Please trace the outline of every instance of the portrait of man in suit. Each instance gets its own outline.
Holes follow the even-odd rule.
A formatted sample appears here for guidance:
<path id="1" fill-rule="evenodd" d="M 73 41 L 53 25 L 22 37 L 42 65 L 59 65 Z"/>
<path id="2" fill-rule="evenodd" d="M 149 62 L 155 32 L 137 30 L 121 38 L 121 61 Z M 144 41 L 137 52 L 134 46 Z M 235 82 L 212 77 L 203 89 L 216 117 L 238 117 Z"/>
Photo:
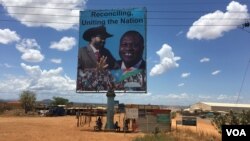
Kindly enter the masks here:
<path id="1" fill-rule="evenodd" d="M 146 59 L 146 8 L 132 8 L 130 9 L 121 9 L 117 10 L 113 9 L 109 10 L 88 10 L 80 12 L 79 33 L 78 56 L 76 88 L 76 93 L 101 93 L 113 90 L 116 92 L 135 92 L 144 93 L 147 91 Z M 139 22 L 130 21 L 129 19 L 140 19 Z M 132 14 L 128 17 L 123 14 L 128 12 Z"/>
<path id="2" fill-rule="evenodd" d="M 82 38 L 88 42 L 88 43 L 89 44 L 84 47 L 80 47 L 78 53 L 78 68 L 79 70 L 92 69 L 97 68 L 98 63 L 102 63 L 106 64 L 102 67 L 109 69 L 112 69 L 115 65 L 116 61 L 114 57 L 112 55 L 109 50 L 105 48 L 105 43 L 106 39 L 112 37 L 113 35 L 107 32 L 105 27 L 103 26 L 97 26 L 99 27 L 95 27 L 87 29 L 83 34 Z"/>
<path id="3" fill-rule="evenodd" d="M 95 91 L 106 90 L 108 89 L 109 81 L 112 79 L 110 73 L 109 75 L 109 70 L 114 68 L 118 66 L 116 59 L 113 56 L 109 50 L 105 47 L 105 43 L 106 39 L 111 37 L 114 36 L 106 31 L 106 27 L 102 26 L 97 26 L 99 27 L 94 27 L 90 28 L 85 31 L 84 32 L 82 36 L 83 39 L 89 43 L 85 46 L 81 47 L 79 47 L 78 53 L 77 86 L 77 90 L 84 91 Z"/>
<path id="4" fill-rule="evenodd" d="M 127 31 L 121 36 L 119 46 L 119 55 L 121 59 L 117 61 L 117 62 L 119 66 L 117 70 L 113 71 L 113 75 L 116 81 L 116 88 L 119 90 L 124 90 L 141 91 L 145 91 L 146 89 L 146 63 L 143 57 L 144 49 L 144 39 L 142 35 L 137 31 L 133 30 L 128 30 L 130 31 Z"/>
<path id="5" fill-rule="evenodd" d="M 144 43 L 144 39 L 142 35 L 138 32 L 134 30 L 130 30 L 130 31 L 125 32 L 122 36 L 120 40 L 119 53 L 121 59 L 119 62 L 120 65 L 122 69 L 141 69 L 145 70 L 145 60 L 143 59 Z"/>

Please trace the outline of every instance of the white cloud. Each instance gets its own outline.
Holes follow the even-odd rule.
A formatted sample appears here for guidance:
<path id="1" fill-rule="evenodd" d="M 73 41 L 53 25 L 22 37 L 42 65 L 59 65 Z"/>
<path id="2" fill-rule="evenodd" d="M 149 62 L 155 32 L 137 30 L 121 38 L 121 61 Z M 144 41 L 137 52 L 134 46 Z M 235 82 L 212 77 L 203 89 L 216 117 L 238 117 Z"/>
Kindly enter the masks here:
<path id="1" fill-rule="evenodd" d="M 61 64 L 62 60 L 60 59 L 53 58 L 52 57 L 51 62 L 57 64 Z"/>
<path id="2" fill-rule="evenodd" d="M 222 71 L 220 70 L 216 70 L 211 73 L 212 75 L 216 75 L 220 73 Z"/>
<path id="3" fill-rule="evenodd" d="M 223 94 L 218 96 L 219 95 L 211 94 L 190 94 L 183 92 L 185 93 L 180 93 L 160 94 L 153 94 L 155 93 L 148 95 L 135 95 L 129 94 L 121 95 L 117 95 L 118 98 L 121 103 L 141 103 L 148 104 L 167 105 L 190 105 L 199 102 L 203 101 L 212 102 L 227 102 L 225 103 L 231 102 L 235 102 L 236 98 L 237 100 L 237 95 L 227 94 L 228 95 Z M 241 101 L 241 103 L 249 103 L 249 96 L 247 95 L 243 96 L 245 97 L 240 97 Z"/>
<path id="4" fill-rule="evenodd" d="M 7 68 L 12 68 L 13 66 L 7 63 L 4 63 L 4 66 Z"/>
<path id="5" fill-rule="evenodd" d="M 174 94 L 175 93 L 165 94 L 154 94 L 148 93 L 150 94 L 142 95 L 137 95 L 127 94 L 123 95 L 117 94 L 117 97 L 121 103 L 132 103 L 136 104 L 140 103 L 145 104 L 149 104 L 166 105 L 186 105 L 192 103 L 193 99 L 194 100 L 193 96 L 186 93 Z"/>
<path id="6" fill-rule="evenodd" d="M 174 52 L 172 51 L 172 47 L 167 44 L 163 44 L 162 48 L 156 52 L 159 55 L 160 59 L 160 63 L 155 65 L 151 70 L 150 72 L 150 76 L 160 75 L 161 74 L 169 70 L 170 69 L 179 67 L 179 64 L 176 62 L 181 59 L 181 57 L 175 56 L 174 57 Z"/>
<path id="7" fill-rule="evenodd" d="M 23 53 L 21 57 L 21 59 L 22 59 L 28 62 L 39 62 L 43 61 L 44 57 L 44 56 L 45 55 L 41 54 L 40 49 L 40 44 L 39 46 L 35 39 L 23 39 L 22 41 L 17 44 L 16 45 L 17 50 L 18 50 L 22 53 Z"/>
<path id="8" fill-rule="evenodd" d="M 180 87 L 184 86 L 184 83 L 180 83 L 179 85 L 178 83 L 178 87 Z"/>
<path id="9" fill-rule="evenodd" d="M 179 31 L 176 35 L 177 36 L 179 36 L 183 34 L 184 32 L 183 31 Z"/>
<path id="10" fill-rule="evenodd" d="M 40 49 L 40 44 L 39 46 L 35 39 L 23 39 L 22 41 L 17 44 L 16 43 L 16 48 L 21 52 L 25 52 L 30 49 Z"/>
<path id="11" fill-rule="evenodd" d="M 213 98 L 209 95 L 199 95 L 198 98 L 202 100 L 208 100 Z"/>
<path id="12" fill-rule="evenodd" d="M 29 66 L 23 63 L 21 63 L 21 66 L 28 75 L 32 77 L 36 77 L 37 78 L 41 76 L 41 71 L 40 67 L 36 65 L 37 66 Z"/>
<path id="13" fill-rule="evenodd" d="M 60 74 L 63 72 L 63 68 L 59 67 L 57 69 L 43 70 L 39 67 L 41 66 L 30 66 L 23 63 L 21 63 L 21 66 L 25 71 L 28 75 L 31 80 L 31 82 L 28 89 L 40 91 L 44 91 L 60 93 L 61 91 L 64 92 L 69 90 L 73 91 L 75 88 L 75 80 L 70 79 L 67 75 L 63 76 Z"/>
<path id="14" fill-rule="evenodd" d="M 186 78 L 190 76 L 192 74 L 190 73 L 182 73 L 181 77 L 184 78 Z"/>
<path id="15" fill-rule="evenodd" d="M 177 99 L 184 99 L 189 97 L 189 95 L 185 93 L 180 93 L 182 94 L 170 94 L 166 96 L 166 98 Z"/>
<path id="16" fill-rule="evenodd" d="M 7 63 L 3 63 L 5 64 L 0 64 L 0 67 L 11 68 L 15 67 Z"/>
<path id="17" fill-rule="evenodd" d="M 75 38 L 71 37 L 64 37 L 58 42 L 52 42 L 50 46 L 50 48 L 59 50 L 60 51 L 67 51 L 73 48 L 73 46 L 77 45 L 76 44 L 76 42 Z"/>
<path id="18" fill-rule="evenodd" d="M 55 68 L 57 69 L 43 70 L 39 67 L 41 66 L 31 66 L 24 64 L 26 63 L 21 63 L 21 68 L 25 71 L 27 75 L 23 76 L 21 76 L 5 75 L 5 79 L 0 79 L 0 90 L 1 98 L 11 97 L 10 95 L 12 95 L 12 98 L 18 98 L 18 95 L 13 95 L 13 94 L 17 94 L 24 90 L 29 90 L 33 91 L 41 98 L 51 98 L 54 96 L 61 96 L 70 95 L 70 96 L 75 94 L 75 90 L 76 82 L 77 81 L 73 80 L 66 75 L 62 74 L 63 70 L 61 67 Z"/>
<path id="19" fill-rule="evenodd" d="M 3 44 L 7 44 L 13 42 L 21 40 L 20 39 L 19 35 L 14 31 L 12 31 L 9 29 L 0 29 L 0 43 Z"/>
<path id="20" fill-rule="evenodd" d="M 72 28 L 73 28 L 78 24 L 79 20 L 79 11 L 78 9 L 84 10 L 87 0 L 66 0 L 62 1 L 54 0 L 39 1 L 35 0 L 22 0 L 21 2 L 16 0 L 1 0 L 2 6 L 4 7 L 11 17 L 15 18 L 23 24 L 29 27 L 35 27 L 40 26 L 53 28 L 57 30 L 66 30 Z M 24 8 L 26 7 L 38 7 L 36 8 Z M 22 14 L 14 14 L 16 13 L 24 13 Z M 34 21 L 32 22 L 26 22 L 28 21 Z M 53 15 L 57 15 L 58 16 L 53 16 Z"/>
<path id="21" fill-rule="evenodd" d="M 211 61 L 210 60 L 210 58 L 205 57 L 201 59 L 200 62 L 203 63 Z"/>
<path id="22" fill-rule="evenodd" d="M 13 92 L 19 92 L 24 90 L 28 88 L 31 82 L 30 79 L 29 79 L 25 77 L 10 76 L 6 76 L 8 77 L 5 80 L 1 80 L 0 83 L 0 92 L 12 93 Z"/>
<path id="23" fill-rule="evenodd" d="M 205 39 L 215 39 L 221 37 L 224 33 L 237 28 L 238 26 L 243 24 L 249 17 L 248 10 L 246 5 L 243 5 L 238 2 L 234 1 L 231 1 L 227 7 L 227 11 L 225 13 L 219 10 L 215 11 L 214 13 L 210 13 L 203 16 L 199 19 L 193 23 L 193 24 L 189 29 L 188 33 L 187 34 L 187 38 L 192 39 L 200 39 L 198 40 Z M 217 26 L 217 25 L 221 25 L 222 26 Z"/>
<path id="24" fill-rule="evenodd" d="M 21 58 L 26 61 L 29 62 L 39 62 L 43 61 L 44 57 L 39 50 L 29 49 L 31 50 L 28 50 L 22 54 Z"/>
<path id="25" fill-rule="evenodd" d="M 228 96 L 226 95 L 221 94 L 217 97 L 217 101 L 218 100 L 228 99 Z"/>
<path id="26" fill-rule="evenodd" d="M 218 101 L 229 102 L 235 102 L 237 98 L 237 95 L 233 95 L 219 94 L 221 95 L 217 96 L 216 100 Z M 241 100 L 241 97 L 240 98 Z"/>

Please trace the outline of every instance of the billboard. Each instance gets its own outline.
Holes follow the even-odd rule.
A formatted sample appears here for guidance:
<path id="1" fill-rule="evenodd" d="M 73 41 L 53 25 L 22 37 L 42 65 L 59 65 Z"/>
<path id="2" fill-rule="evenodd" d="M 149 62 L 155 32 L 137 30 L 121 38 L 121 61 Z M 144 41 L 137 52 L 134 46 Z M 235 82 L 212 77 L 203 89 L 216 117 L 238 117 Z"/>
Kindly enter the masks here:
<path id="1" fill-rule="evenodd" d="M 82 93 L 105 92 L 113 88 L 117 92 L 147 92 L 146 65 L 146 8 L 133 8 L 131 9 L 94 10 L 80 11 L 79 36 L 78 62 L 77 69 L 77 81 L 76 92 Z"/>

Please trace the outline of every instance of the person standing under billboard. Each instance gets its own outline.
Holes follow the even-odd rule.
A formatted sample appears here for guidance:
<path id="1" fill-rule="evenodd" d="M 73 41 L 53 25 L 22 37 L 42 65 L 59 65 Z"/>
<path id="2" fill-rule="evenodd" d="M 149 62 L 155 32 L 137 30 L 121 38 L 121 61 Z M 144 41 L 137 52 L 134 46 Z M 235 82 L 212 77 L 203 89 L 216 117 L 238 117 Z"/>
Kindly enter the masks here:
<path id="1" fill-rule="evenodd" d="M 88 41 L 88 45 L 84 47 L 80 47 L 78 53 L 78 81 L 77 90 L 91 90 L 89 91 L 102 90 L 107 88 L 106 84 L 102 84 L 105 82 L 99 82 L 101 75 L 99 75 L 99 72 L 106 73 L 105 70 L 113 69 L 116 65 L 117 67 L 117 62 L 108 49 L 105 48 L 105 40 L 108 38 L 114 36 L 107 32 L 105 27 L 103 26 L 99 26 L 97 27 L 90 28 L 85 31 L 82 36 L 84 40 Z"/>

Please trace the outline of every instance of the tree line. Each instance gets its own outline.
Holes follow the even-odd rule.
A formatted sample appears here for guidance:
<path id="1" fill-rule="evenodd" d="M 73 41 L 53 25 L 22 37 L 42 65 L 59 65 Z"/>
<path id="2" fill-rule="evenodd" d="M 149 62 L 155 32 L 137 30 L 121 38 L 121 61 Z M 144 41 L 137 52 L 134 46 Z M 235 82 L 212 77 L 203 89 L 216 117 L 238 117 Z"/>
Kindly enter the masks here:
<path id="1" fill-rule="evenodd" d="M 24 110 L 26 114 L 30 111 L 33 111 L 35 107 L 36 103 L 36 94 L 35 92 L 26 90 L 27 91 L 23 91 L 20 95 L 20 99 L 19 100 L 21 103 L 21 105 Z M 67 105 L 72 103 L 68 101 L 70 100 L 60 97 L 53 97 L 53 99 L 51 103 L 49 104 L 52 106 L 63 105 Z"/>
<path id="2" fill-rule="evenodd" d="M 216 115 L 212 120 L 212 124 L 219 132 L 220 134 L 221 132 L 221 126 L 224 125 L 250 125 L 250 110 L 246 111 L 244 110 L 240 112 L 235 112 L 231 110 L 228 114 L 222 115 L 224 114 Z"/>

